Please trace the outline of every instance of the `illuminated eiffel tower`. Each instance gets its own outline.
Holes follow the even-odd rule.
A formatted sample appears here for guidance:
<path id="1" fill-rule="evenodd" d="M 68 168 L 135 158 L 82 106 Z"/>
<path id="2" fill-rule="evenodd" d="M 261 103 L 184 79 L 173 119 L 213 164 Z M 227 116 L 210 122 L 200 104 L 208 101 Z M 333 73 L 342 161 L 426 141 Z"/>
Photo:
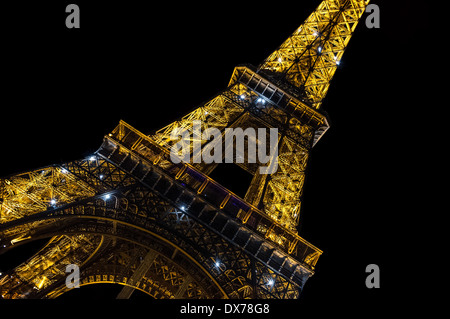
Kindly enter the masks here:
<path id="1" fill-rule="evenodd" d="M 305 170 L 310 150 L 329 128 L 327 119 L 320 107 L 347 45 L 368 2 L 355 0 L 327 0 L 322 2 L 298 29 L 257 67 L 248 64 L 236 67 L 227 88 L 182 118 L 151 135 L 145 135 L 123 121 L 105 138 L 100 148 L 89 157 L 67 163 L 54 165 L 0 179 L 0 253 L 10 250 L 21 244 L 38 239 L 49 238 L 48 244 L 26 262 L 0 276 L 0 294 L 2 298 L 54 298 L 66 292 L 66 265 L 73 264 L 80 267 L 80 285 L 115 283 L 124 286 L 117 298 L 129 298 L 136 288 L 156 298 L 298 298 L 308 278 L 313 275 L 315 266 L 322 251 L 299 236 L 297 232 Z M 201 121 L 201 129 L 216 128 L 223 134 L 226 128 L 276 128 L 278 132 L 278 156 L 269 162 L 278 161 L 278 169 L 270 175 L 259 172 L 260 163 L 234 163 L 253 175 L 252 180 L 244 199 L 239 197 L 210 177 L 218 163 L 174 163 L 169 156 L 174 142 L 169 135 L 177 128 L 186 129 L 190 134 L 187 145 L 210 143 L 193 131 L 193 121 Z"/>

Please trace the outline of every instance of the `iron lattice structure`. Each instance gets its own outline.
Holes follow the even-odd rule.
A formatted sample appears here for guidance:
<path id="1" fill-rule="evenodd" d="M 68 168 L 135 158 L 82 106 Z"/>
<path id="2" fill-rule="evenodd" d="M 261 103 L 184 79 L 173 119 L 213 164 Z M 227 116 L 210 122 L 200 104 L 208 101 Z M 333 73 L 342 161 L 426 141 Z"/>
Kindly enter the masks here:
<path id="1" fill-rule="evenodd" d="M 0 276 L 0 293 L 2 298 L 55 298 L 69 289 L 65 286 L 66 265 L 75 264 L 81 268 L 81 284 L 114 283 L 125 285 L 117 298 L 128 298 L 136 288 L 156 298 L 297 298 L 308 278 L 313 275 L 315 266 L 322 251 L 300 237 L 297 232 L 305 170 L 310 150 L 329 127 L 326 116 L 319 109 L 343 53 L 368 1 L 346 0 L 328 0 L 323 2 L 285 42 L 257 67 L 246 65 L 236 67 L 227 88 L 189 114 L 151 135 L 145 135 L 123 121 L 106 137 L 96 153 L 87 158 L 63 164 L 50 166 L 0 179 L 0 251 L 5 252 L 23 243 L 42 238 L 51 238 L 47 245 L 26 262 Z M 262 163 L 237 163 L 254 177 L 244 198 L 239 197 L 209 177 L 218 164 L 184 163 L 175 164 L 170 160 L 169 151 L 174 141 L 169 138 L 175 128 L 184 128 L 192 134 L 185 142 L 192 147 L 194 141 L 204 146 L 209 142 L 193 132 L 193 122 L 201 120 L 202 130 L 213 127 L 223 132 L 227 128 L 278 128 L 278 170 L 272 174 L 260 174 L 258 168 Z"/>

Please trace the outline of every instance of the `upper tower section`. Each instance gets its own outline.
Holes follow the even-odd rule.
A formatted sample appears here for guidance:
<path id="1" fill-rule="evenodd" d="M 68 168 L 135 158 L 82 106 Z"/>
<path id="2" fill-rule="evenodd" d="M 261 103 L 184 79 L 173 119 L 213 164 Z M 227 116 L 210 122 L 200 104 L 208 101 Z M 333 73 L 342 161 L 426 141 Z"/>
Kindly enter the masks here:
<path id="1" fill-rule="evenodd" d="M 326 0 L 321 2 L 317 8 L 293 34 L 275 51 L 266 58 L 258 67 L 258 72 L 267 76 L 272 82 L 290 93 L 315 109 L 319 109 L 329 87 L 330 82 L 339 64 L 345 49 L 369 1 L 365 0 Z"/>

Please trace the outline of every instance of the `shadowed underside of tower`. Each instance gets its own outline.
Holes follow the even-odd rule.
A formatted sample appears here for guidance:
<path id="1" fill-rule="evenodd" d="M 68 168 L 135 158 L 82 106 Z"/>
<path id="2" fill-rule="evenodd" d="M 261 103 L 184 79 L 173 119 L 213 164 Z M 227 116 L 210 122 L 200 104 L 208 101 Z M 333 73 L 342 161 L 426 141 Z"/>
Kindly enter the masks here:
<path id="1" fill-rule="evenodd" d="M 187 115 L 150 135 L 143 134 L 123 121 L 106 137 L 96 153 L 86 158 L 67 163 L 45 167 L 0 179 L 0 252 L 5 252 L 27 242 L 50 237 L 46 246 L 24 263 L 0 276 L 0 293 L 3 298 L 55 298 L 66 291 L 66 265 L 77 265 L 80 269 L 80 284 L 115 283 L 124 286 L 117 298 L 129 298 L 136 288 L 156 298 L 297 298 L 307 280 L 314 272 L 314 268 L 322 251 L 299 236 L 297 232 L 305 170 L 310 150 L 329 127 L 326 116 L 320 111 L 320 106 L 345 49 L 368 1 L 344 1 L 331 0 L 323 2 L 289 38 L 257 67 L 244 65 L 235 68 L 228 87 Z M 270 162 L 252 161 L 235 157 L 233 163 L 251 174 L 252 180 L 245 196 L 240 197 L 209 176 L 221 164 L 190 161 L 174 162 L 171 157 L 172 147 L 177 143 L 184 144 L 195 157 L 195 146 L 227 149 L 223 139 L 211 139 L 195 130 L 195 123 L 199 123 L 202 132 L 215 127 L 223 137 L 227 129 L 277 129 L 277 156 L 270 158 Z M 190 134 L 180 140 L 174 140 L 170 135 L 179 128 Z M 248 135 L 244 144 L 244 154 L 249 153 L 249 145 L 260 143 Z M 277 170 L 266 175 L 257 169 L 275 163 Z"/>

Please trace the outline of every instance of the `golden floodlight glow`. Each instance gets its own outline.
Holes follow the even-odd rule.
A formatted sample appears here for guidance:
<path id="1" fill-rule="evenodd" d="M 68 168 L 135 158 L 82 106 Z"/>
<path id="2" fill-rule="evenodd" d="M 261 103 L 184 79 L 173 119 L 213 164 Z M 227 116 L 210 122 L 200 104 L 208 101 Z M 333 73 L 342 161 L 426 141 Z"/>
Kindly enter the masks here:
<path id="1" fill-rule="evenodd" d="M 358 0 L 326 0 L 272 53 L 257 66 L 243 65 L 235 67 L 227 88 L 183 117 L 149 135 L 144 134 L 122 120 L 111 133 L 106 135 L 100 148 L 93 154 L 82 159 L 32 170 L 0 179 L 0 250 L 6 251 L 27 240 L 52 238 L 39 252 L 12 270 L 1 269 L 0 296 L 5 299 L 26 298 L 55 298 L 69 290 L 65 284 L 67 265 L 75 265 L 81 274 L 79 286 L 102 283 L 112 283 L 124 286 L 117 298 L 129 298 L 136 288 L 155 298 L 179 298 L 291 299 L 298 298 L 308 278 L 313 275 L 322 250 L 302 238 L 297 231 L 300 216 L 306 168 L 311 150 L 329 128 L 327 116 L 320 109 L 336 70 L 368 1 Z M 194 149 L 222 150 L 225 140 L 195 133 L 193 123 L 199 123 L 200 131 L 218 135 L 234 128 L 258 132 L 258 140 L 248 135 L 242 143 L 243 154 L 237 154 L 237 147 L 230 143 L 233 163 L 251 175 L 251 182 L 245 194 L 239 196 L 213 178 L 211 174 L 220 163 L 187 161 L 176 163 L 170 158 L 170 149 L 176 142 L 171 133 L 181 129 L 188 133 L 180 142 L 194 159 Z M 250 152 L 248 140 L 262 146 L 259 133 L 271 130 L 275 131 L 274 142 L 263 147 L 269 162 L 257 163 L 245 160 Z M 277 169 L 264 174 L 258 169 L 261 163 L 276 163 Z M 240 182 L 238 174 L 228 176 Z"/>

